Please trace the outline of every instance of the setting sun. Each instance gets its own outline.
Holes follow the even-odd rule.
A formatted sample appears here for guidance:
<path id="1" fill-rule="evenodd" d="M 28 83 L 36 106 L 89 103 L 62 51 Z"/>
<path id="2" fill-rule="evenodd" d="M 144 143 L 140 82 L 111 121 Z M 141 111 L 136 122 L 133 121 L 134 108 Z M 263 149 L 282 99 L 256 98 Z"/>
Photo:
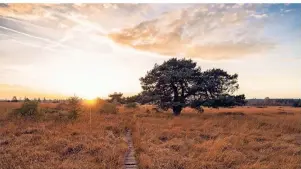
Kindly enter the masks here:
<path id="1" fill-rule="evenodd" d="M 96 102 L 95 97 L 94 99 L 89 99 L 84 101 L 89 105 L 94 105 Z"/>

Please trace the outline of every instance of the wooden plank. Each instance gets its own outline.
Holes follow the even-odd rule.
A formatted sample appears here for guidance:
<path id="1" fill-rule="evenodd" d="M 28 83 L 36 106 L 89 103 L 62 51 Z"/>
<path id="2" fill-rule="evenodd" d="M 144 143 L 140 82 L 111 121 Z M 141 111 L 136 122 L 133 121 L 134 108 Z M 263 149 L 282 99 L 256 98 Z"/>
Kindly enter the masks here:
<path id="1" fill-rule="evenodd" d="M 132 138 L 131 132 L 129 129 L 126 133 L 126 139 L 128 146 L 128 150 L 125 154 L 124 168 L 127 169 L 138 169 L 137 163 L 135 158 L 135 154 Z"/>
<path id="2" fill-rule="evenodd" d="M 128 165 L 124 167 L 126 168 L 124 169 L 138 169 L 138 167 L 136 165 L 134 166 L 129 165 L 128 167 Z"/>

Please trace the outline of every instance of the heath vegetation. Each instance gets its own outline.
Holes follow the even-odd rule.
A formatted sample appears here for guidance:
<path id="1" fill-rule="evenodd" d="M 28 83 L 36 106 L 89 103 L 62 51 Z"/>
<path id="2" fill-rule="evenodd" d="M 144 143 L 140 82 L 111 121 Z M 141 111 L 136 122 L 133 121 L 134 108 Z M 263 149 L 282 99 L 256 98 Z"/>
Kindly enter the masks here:
<path id="1" fill-rule="evenodd" d="M 105 100 L 98 98 L 93 101 L 86 101 L 74 96 L 66 100 L 57 100 L 53 103 L 45 103 L 45 101 L 28 99 L 21 101 L 14 97 L 11 102 L 0 102 L 0 169 L 38 169 L 42 168 L 51 169 L 76 169 L 87 168 L 92 169 L 123 168 L 124 155 L 127 150 L 127 144 L 124 138 L 126 129 L 131 129 L 136 157 L 138 161 L 139 168 L 152 169 L 258 169 L 301 169 L 301 110 L 299 106 L 300 101 L 292 102 L 294 106 L 269 106 L 273 101 L 267 98 L 259 104 L 252 102 L 258 107 L 246 105 L 245 95 L 234 95 L 238 88 L 238 74 L 230 74 L 220 69 L 212 69 L 203 71 L 192 60 L 182 59 L 171 59 L 161 64 L 156 66 L 140 79 L 143 91 L 135 96 L 124 97 L 122 93 L 114 93 L 109 95 L 109 99 Z"/>

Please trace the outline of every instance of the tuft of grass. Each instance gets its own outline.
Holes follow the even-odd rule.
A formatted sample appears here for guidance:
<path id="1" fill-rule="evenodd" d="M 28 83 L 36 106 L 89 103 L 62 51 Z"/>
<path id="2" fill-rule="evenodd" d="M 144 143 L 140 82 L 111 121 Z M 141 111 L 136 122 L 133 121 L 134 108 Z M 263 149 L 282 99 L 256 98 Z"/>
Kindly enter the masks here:
<path id="1" fill-rule="evenodd" d="M 116 104 L 105 102 L 107 103 L 103 103 L 100 107 L 99 112 L 102 113 L 112 114 L 116 114 L 118 113 L 118 109 Z"/>

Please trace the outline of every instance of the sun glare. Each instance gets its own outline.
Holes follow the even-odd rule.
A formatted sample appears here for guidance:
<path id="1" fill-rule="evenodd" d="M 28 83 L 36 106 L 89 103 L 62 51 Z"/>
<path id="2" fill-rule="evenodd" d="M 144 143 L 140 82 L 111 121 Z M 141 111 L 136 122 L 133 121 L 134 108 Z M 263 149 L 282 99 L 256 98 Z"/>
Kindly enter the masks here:
<path id="1" fill-rule="evenodd" d="M 94 105 L 96 101 L 95 99 L 89 99 L 85 101 L 87 102 L 86 103 L 89 105 Z"/>
<path id="2" fill-rule="evenodd" d="M 105 65 L 103 59 L 97 60 L 90 64 L 92 62 L 85 63 L 86 61 L 83 57 L 80 61 L 86 64 L 80 64 L 74 61 L 65 61 L 65 59 L 63 63 L 60 62 L 61 65 L 57 66 L 55 70 L 49 73 L 52 79 L 51 83 L 51 87 L 60 92 L 66 95 L 71 95 L 75 94 L 85 99 L 93 99 L 97 97 L 107 97 L 111 93 L 117 90 L 123 90 L 122 86 L 120 87 L 121 82 L 126 80 L 120 76 L 121 72 L 117 69 L 112 69 L 114 66 L 114 64 L 108 61 Z M 92 65 L 97 61 L 98 65 Z M 66 64 L 68 69 L 66 70 Z M 113 77 L 119 77 L 117 78 L 111 78 Z"/>

